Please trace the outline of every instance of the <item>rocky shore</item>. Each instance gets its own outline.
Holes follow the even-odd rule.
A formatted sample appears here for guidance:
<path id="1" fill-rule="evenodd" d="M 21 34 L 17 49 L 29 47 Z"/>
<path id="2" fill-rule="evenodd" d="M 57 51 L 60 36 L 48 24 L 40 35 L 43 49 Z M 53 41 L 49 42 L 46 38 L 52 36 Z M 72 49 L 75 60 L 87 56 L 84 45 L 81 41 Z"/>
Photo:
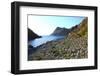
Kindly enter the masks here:
<path id="1" fill-rule="evenodd" d="M 35 49 L 36 51 L 28 56 L 28 60 L 48 60 L 63 59 L 79 59 L 88 58 L 88 35 L 87 30 L 88 32 L 87 28 L 88 24 L 87 26 L 87 18 L 85 19 L 75 28 L 68 34 L 69 35 L 64 37 L 66 38 L 59 40 L 55 41 L 51 41 L 44 44 L 40 46 Z M 33 50 L 34 52 L 34 49 L 30 49 Z"/>

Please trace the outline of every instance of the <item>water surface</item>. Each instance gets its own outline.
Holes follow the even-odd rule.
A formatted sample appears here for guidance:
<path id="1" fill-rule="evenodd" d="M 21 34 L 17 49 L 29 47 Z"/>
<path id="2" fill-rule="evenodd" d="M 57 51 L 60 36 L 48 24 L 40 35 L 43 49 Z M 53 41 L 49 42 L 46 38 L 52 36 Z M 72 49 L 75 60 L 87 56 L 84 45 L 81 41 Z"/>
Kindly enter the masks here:
<path id="1" fill-rule="evenodd" d="M 33 40 L 29 41 L 29 43 L 28 44 L 33 46 L 34 47 L 40 46 L 41 45 L 49 41 L 53 41 L 64 38 L 64 36 L 58 36 L 50 35 L 48 36 L 42 36 L 41 38 L 37 38 Z"/>

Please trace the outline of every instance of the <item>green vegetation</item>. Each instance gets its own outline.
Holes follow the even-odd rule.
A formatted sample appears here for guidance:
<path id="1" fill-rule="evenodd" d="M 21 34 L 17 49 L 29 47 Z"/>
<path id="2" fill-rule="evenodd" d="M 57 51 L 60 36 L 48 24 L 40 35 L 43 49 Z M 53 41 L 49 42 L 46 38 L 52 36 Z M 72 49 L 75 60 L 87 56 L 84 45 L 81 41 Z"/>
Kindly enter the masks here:
<path id="1" fill-rule="evenodd" d="M 72 37 L 81 37 L 85 35 L 87 35 L 88 29 L 87 25 L 88 27 L 87 20 L 88 22 L 87 18 L 85 19 L 84 19 L 82 23 L 80 23 L 78 27 L 76 27 L 78 28 L 74 30 L 70 33 L 74 36 Z"/>
<path id="2" fill-rule="evenodd" d="M 64 39 L 55 41 L 48 42 L 37 48 L 36 52 L 32 54 L 29 56 L 29 60 L 45 60 L 60 59 L 77 59 L 88 58 L 88 54 L 87 45 L 88 47 L 87 42 L 88 31 L 87 27 L 88 29 L 87 20 L 89 19 L 85 18 L 78 26 L 79 27 L 77 27 L 70 32 Z"/>

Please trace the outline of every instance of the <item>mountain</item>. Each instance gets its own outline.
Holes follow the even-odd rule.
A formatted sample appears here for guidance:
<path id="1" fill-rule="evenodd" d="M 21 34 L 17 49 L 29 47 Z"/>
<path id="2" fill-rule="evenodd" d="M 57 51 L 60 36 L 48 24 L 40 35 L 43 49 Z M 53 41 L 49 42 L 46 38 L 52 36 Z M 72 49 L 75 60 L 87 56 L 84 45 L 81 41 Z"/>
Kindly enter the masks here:
<path id="1" fill-rule="evenodd" d="M 28 41 L 32 40 L 36 38 L 40 38 L 42 36 L 39 36 L 32 31 L 32 30 L 28 28 Z"/>
<path id="2" fill-rule="evenodd" d="M 65 38 L 60 40 L 55 41 L 51 41 L 46 43 L 42 45 L 37 48 L 35 53 L 32 53 L 32 54 L 28 56 L 29 60 L 49 60 L 64 59 L 81 59 L 88 58 L 88 18 L 85 18 L 81 23 L 71 28 L 69 33 L 67 34 L 66 32 Z"/>
<path id="3" fill-rule="evenodd" d="M 88 24 L 88 19 L 86 17 L 80 24 L 75 26 L 70 29 L 73 30 L 69 33 L 68 37 L 73 38 L 75 38 L 87 36 L 88 32 L 88 26 L 87 28 Z"/>
<path id="4" fill-rule="evenodd" d="M 53 33 L 51 34 L 54 35 L 59 35 L 63 36 L 67 35 L 70 31 L 69 29 L 57 27 Z"/>

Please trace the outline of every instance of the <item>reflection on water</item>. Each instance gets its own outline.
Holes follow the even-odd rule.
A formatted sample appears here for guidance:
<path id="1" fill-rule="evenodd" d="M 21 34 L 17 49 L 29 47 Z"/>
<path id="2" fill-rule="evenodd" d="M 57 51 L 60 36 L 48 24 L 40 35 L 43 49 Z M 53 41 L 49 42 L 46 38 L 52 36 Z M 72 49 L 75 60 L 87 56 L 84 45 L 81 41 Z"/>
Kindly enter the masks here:
<path id="1" fill-rule="evenodd" d="M 40 46 L 41 45 L 49 41 L 54 41 L 55 40 L 64 38 L 64 36 L 58 36 L 51 35 L 47 36 L 42 36 L 41 38 L 37 38 L 31 41 L 30 40 L 28 44 L 33 46 L 34 47 Z"/>

